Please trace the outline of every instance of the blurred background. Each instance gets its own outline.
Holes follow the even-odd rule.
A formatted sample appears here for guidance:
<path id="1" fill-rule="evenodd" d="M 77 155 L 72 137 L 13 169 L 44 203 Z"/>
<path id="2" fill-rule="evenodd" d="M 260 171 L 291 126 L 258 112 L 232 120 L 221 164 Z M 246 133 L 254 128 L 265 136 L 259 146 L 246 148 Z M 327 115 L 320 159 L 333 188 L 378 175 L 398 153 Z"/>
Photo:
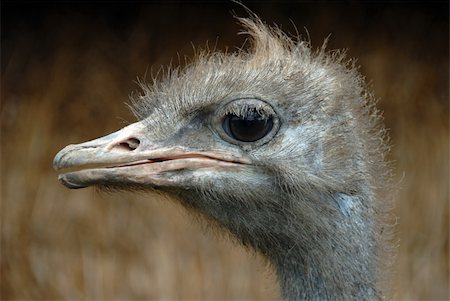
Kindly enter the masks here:
<path id="1" fill-rule="evenodd" d="M 68 190 L 58 183 L 51 159 L 66 144 L 86 141 L 116 130 L 135 119 L 125 105 L 130 94 L 138 89 L 136 79 L 167 64 L 178 65 L 178 57 L 193 57 L 193 46 L 217 45 L 217 49 L 235 50 L 242 45 L 246 37 L 237 34 L 241 29 L 232 15 L 247 16 L 245 9 L 232 2 L 180 1 L 152 2 L 42 3 L 1 1 L 1 299 L 166 299 L 219 300 L 242 299 L 278 299 L 279 293 L 274 274 L 261 258 L 222 238 L 195 221 L 178 206 L 164 197 L 139 193 L 98 194 L 94 189 Z M 448 3 L 358 3 L 262 1 L 245 4 L 268 24 L 276 24 L 286 32 L 310 37 L 313 47 L 318 48 L 330 34 L 328 49 L 348 49 L 349 57 L 357 58 L 361 69 L 377 98 L 392 139 L 391 159 L 395 165 L 396 203 L 398 251 L 392 283 L 396 300 L 449 300 L 449 294 L 449 40 Z"/>

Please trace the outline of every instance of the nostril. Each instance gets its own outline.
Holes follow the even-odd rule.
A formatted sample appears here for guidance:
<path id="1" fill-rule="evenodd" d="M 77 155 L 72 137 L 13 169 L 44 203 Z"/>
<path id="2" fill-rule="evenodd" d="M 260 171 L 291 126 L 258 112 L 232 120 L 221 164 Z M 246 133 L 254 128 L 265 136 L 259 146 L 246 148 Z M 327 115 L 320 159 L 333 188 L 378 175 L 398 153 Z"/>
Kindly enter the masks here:
<path id="1" fill-rule="evenodd" d="M 130 138 L 127 142 L 128 142 L 128 147 L 129 145 L 130 149 L 134 150 L 135 149 L 140 145 L 140 141 L 138 139 L 134 138 Z"/>
<path id="2" fill-rule="evenodd" d="M 134 150 L 139 146 L 140 142 L 138 139 L 134 138 L 130 138 L 128 139 L 118 144 L 117 144 L 115 148 L 119 150 L 129 151 L 133 151 Z"/>

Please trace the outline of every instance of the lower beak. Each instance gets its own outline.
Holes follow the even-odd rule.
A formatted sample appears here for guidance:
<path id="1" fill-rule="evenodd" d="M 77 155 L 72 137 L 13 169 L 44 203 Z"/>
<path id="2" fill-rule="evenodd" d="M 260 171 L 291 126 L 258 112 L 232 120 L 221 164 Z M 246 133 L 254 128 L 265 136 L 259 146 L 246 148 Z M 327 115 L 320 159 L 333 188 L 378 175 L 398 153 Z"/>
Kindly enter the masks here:
<path id="1" fill-rule="evenodd" d="M 126 186 L 130 185 L 155 187 L 159 186 L 176 185 L 178 181 L 177 177 L 169 176 L 167 172 L 181 170 L 188 170 L 192 171 L 207 168 L 218 170 L 237 169 L 252 162 L 241 153 L 236 153 L 219 149 L 203 150 L 197 150 L 181 146 L 173 146 L 169 147 L 155 144 L 148 141 L 145 134 L 148 129 L 144 122 L 137 122 L 109 135 L 84 143 L 73 145 L 69 145 L 60 151 L 54 158 L 53 165 L 56 170 L 67 169 L 75 170 L 58 175 L 60 182 L 69 188 L 82 188 L 93 185 L 111 185 Z"/>

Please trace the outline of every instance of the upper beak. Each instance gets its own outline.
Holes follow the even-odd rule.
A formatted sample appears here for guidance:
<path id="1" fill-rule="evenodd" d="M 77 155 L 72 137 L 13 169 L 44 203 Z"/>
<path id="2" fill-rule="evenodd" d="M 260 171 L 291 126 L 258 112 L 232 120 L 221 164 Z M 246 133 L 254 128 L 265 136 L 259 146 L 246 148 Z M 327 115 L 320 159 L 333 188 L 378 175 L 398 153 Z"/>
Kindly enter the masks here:
<path id="1" fill-rule="evenodd" d="M 250 164 L 251 160 L 241 152 L 216 149 L 201 150 L 180 146 L 165 146 L 149 141 L 145 133 L 149 130 L 144 122 L 137 122 L 109 135 L 84 143 L 73 145 L 68 145 L 55 156 L 53 163 L 55 170 L 67 168 L 74 168 L 78 170 L 59 175 L 59 180 L 69 188 L 83 188 L 88 186 L 101 184 L 158 186 L 176 184 L 174 178 L 165 176 L 163 172 L 179 170 L 195 170 L 203 168 L 213 168 L 217 169 L 240 168 L 244 164 Z"/>

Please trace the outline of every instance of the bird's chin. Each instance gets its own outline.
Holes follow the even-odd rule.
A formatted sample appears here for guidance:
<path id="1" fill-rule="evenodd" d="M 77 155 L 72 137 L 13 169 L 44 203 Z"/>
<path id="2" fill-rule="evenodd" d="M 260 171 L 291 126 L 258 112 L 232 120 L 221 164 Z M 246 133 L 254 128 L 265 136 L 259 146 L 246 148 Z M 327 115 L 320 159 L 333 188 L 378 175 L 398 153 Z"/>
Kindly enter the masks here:
<path id="1" fill-rule="evenodd" d="M 174 159 L 161 162 L 157 162 L 150 160 L 142 160 L 137 162 L 133 162 L 119 166 L 92 168 L 64 173 L 59 175 L 59 181 L 68 188 L 75 189 L 84 188 L 90 186 L 134 187 L 169 187 L 178 186 L 189 180 L 189 174 L 200 171 L 206 171 L 211 170 L 216 172 L 235 171 L 241 170 L 244 164 L 233 162 L 223 161 L 205 157 L 194 157 L 192 158 L 186 158 Z"/>

